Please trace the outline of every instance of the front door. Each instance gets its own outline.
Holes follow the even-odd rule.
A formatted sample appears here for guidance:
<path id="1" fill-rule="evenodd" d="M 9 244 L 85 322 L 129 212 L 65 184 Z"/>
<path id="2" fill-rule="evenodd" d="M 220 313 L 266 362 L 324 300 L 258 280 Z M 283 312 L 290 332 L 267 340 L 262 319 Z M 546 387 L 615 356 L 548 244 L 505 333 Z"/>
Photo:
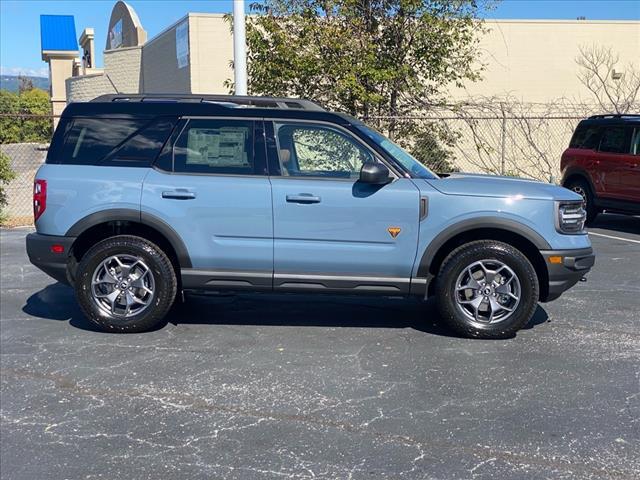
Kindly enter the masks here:
<path id="1" fill-rule="evenodd" d="M 156 168 L 150 171 L 144 181 L 141 205 L 142 216 L 151 215 L 162 220 L 173 229 L 183 241 L 190 257 L 192 268 L 182 270 L 183 287 L 210 289 L 272 288 L 273 260 L 273 233 L 271 187 L 266 171 L 262 121 L 220 119 L 191 119 L 186 122 L 173 145 L 166 147 L 157 164 L 167 171 Z"/>
<path id="2" fill-rule="evenodd" d="M 274 230 L 274 286 L 276 290 L 298 290 L 374 292 L 385 292 L 391 295 L 408 292 L 412 267 L 416 256 L 420 202 L 419 190 L 409 178 L 395 178 L 386 185 L 370 185 L 357 181 L 363 163 L 380 161 L 372 151 L 349 132 L 328 124 L 301 122 L 277 122 L 273 125 L 275 146 L 269 153 L 277 156 L 279 175 L 270 176 L 273 192 Z"/>

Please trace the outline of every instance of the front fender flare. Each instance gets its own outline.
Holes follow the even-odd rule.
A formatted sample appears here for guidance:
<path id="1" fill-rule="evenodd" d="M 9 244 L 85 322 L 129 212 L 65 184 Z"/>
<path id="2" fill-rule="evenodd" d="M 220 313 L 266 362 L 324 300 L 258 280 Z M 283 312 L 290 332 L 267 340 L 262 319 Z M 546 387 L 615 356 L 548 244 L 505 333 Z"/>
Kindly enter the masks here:
<path id="1" fill-rule="evenodd" d="M 432 260 L 441 247 L 448 241 L 457 235 L 469 231 L 479 229 L 496 229 L 501 230 L 519 235 L 527 239 L 540 250 L 546 250 L 551 249 L 551 245 L 538 233 L 530 227 L 517 221 L 509 219 L 487 216 L 463 220 L 447 227 L 436 236 L 429 244 L 426 248 L 421 258 L 416 276 L 419 278 L 428 278 Z"/>

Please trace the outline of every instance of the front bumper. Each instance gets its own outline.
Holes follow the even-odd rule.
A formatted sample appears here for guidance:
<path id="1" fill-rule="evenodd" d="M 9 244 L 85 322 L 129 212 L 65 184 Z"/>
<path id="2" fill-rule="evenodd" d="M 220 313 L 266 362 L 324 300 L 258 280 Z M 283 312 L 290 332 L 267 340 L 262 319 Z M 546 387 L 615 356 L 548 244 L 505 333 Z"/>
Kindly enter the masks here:
<path id="1" fill-rule="evenodd" d="M 73 243 L 76 238 L 74 237 L 54 236 L 35 233 L 27 234 L 26 241 L 26 247 L 28 256 L 31 263 L 56 280 L 67 285 L 70 284 L 67 274 L 67 269 L 70 251 Z M 62 253 L 54 253 L 51 248 L 55 245 L 64 247 Z"/>
<path id="2" fill-rule="evenodd" d="M 595 255 L 591 247 L 583 249 L 557 250 L 551 250 L 541 251 L 548 273 L 548 291 L 545 297 L 540 300 L 544 301 L 551 301 L 556 299 L 564 292 L 576 284 L 593 266 L 595 262 Z M 561 257 L 560 263 L 551 263 L 550 257 Z"/>

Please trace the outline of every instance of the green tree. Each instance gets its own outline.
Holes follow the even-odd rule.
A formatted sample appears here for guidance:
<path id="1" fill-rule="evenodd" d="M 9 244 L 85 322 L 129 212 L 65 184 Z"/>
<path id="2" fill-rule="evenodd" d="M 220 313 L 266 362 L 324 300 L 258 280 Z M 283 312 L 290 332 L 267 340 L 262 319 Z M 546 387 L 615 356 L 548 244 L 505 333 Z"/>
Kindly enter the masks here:
<path id="1" fill-rule="evenodd" d="M 0 90 L 0 143 L 43 142 L 49 142 L 52 134 L 52 121 L 50 117 L 51 111 L 49 94 L 41 89 L 33 88 L 17 94 L 4 90 Z"/>
<path id="2" fill-rule="evenodd" d="M 479 33 L 484 31 L 483 23 L 478 19 L 479 1 L 473 0 L 266 0 L 250 6 L 256 14 L 247 21 L 247 31 L 249 92 L 253 94 L 302 97 L 314 100 L 330 109 L 347 112 L 361 118 L 385 115 L 395 117 L 418 111 L 424 112 L 430 105 L 446 103 L 447 88 L 479 79 L 480 68 L 476 62 Z M 385 133 L 398 140 L 418 137 L 423 133 L 418 125 L 400 124 L 393 119 L 385 123 Z"/>
<path id="3" fill-rule="evenodd" d="M 0 92 L 0 144 L 13 143 L 17 143 L 19 140 L 21 135 L 19 122 L 17 116 L 20 110 L 19 105 L 19 99 L 18 95 L 3 89 Z"/>
<path id="4" fill-rule="evenodd" d="M 22 93 L 19 97 L 20 112 L 24 114 L 41 116 L 37 118 L 26 116 L 21 121 L 22 133 L 21 142 L 49 142 L 52 135 L 52 118 L 47 118 L 51 113 L 51 107 L 49 94 L 41 89 L 33 88 Z"/>

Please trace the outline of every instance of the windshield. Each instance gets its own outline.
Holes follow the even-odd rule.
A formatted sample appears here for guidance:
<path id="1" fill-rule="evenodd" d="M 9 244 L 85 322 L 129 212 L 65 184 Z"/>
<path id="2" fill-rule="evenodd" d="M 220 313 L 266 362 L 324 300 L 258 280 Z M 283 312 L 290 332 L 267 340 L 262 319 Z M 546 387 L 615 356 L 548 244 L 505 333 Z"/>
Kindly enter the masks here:
<path id="1" fill-rule="evenodd" d="M 355 126 L 366 135 L 402 165 L 406 169 L 411 173 L 412 177 L 416 178 L 431 179 L 437 179 L 439 177 L 422 164 L 404 149 L 393 142 L 380 133 L 363 124 L 360 124 Z"/>

